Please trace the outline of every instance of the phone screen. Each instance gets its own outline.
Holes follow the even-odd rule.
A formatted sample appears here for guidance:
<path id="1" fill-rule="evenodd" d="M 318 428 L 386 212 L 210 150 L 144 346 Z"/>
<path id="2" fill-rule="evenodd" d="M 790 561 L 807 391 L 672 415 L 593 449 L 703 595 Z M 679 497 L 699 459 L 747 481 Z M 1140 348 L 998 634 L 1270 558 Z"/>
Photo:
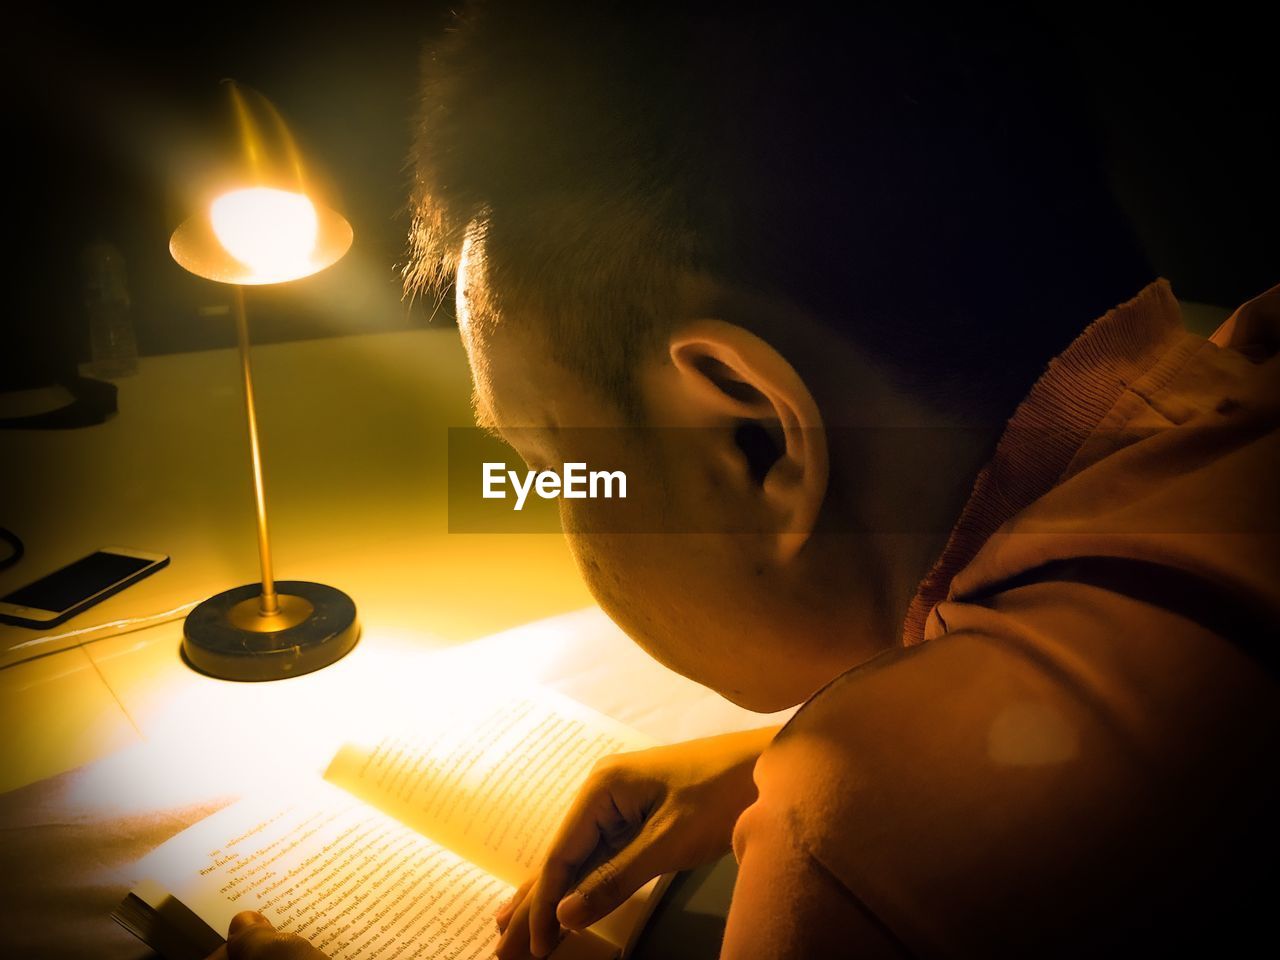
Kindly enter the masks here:
<path id="1" fill-rule="evenodd" d="M 152 564 L 154 560 L 104 552 L 97 552 L 83 558 L 5 596 L 2 601 L 16 605 L 52 611 L 63 611 L 75 605 Z"/>

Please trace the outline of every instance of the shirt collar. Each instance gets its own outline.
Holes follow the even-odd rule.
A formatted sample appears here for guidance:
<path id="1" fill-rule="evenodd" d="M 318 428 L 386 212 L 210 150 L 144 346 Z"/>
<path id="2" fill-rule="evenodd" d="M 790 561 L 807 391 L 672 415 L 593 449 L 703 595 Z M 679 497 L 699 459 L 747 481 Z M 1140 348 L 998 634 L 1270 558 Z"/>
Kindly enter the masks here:
<path id="1" fill-rule="evenodd" d="M 903 642 L 907 647 L 924 641 L 926 620 L 935 605 L 946 598 L 952 578 L 974 558 L 985 541 L 1003 524 L 1058 483 L 1078 450 L 1129 385 L 1149 371 L 1180 338 L 1191 337 L 1183 328 L 1180 308 L 1167 279 L 1159 276 L 1132 298 L 1095 319 L 1061 354 L 1054 358 L 1007 422 L 990 461 L 979 471 L 970 495 L 937 560 L 918 588 L 904 619 Z"/>

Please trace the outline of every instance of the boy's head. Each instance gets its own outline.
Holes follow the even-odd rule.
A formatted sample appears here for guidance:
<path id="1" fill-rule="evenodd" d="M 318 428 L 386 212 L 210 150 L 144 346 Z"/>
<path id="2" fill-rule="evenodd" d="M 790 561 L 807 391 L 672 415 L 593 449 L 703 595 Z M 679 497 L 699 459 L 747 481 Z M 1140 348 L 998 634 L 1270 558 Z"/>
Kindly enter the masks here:
<path id="1" fill-rule="evenodd" d="M 1006 11 L 999 16 L 898 3 L 838 14 L 755 12 L 695 4 L 657 12 L 597 2 L 474 3 L 426 57 L 415 150 L 412 286 L 456 286 L 459 320 L 476 379 L 477 405 L 527 458 L 543 466 L 580 458 L 613 469 L 627 463 L 631 489 L 662 490 L 660 498 L 641 499 L 651 534 L 609 534 L 593 524 L 591 501 L 562 502 L 562 517 L 584 574 L 606 610 L 659 659 L 748 706 L 771 709 L 797 702 L 830 676 L 893 641 L 902 585 L 885 582 L 889 553 L 920 551 L 923 540 L 866 529 L 866 511 L 916 485 L 924 514 L 945 494 L 917 476 L 877 477 L 863 426 L 999 425 L 1050 359 L 1087 321 L 1136 292 L 1150 275 L 1112 198 L 1069 62 L 1042 27 Z M 971 467 L 973 452 L 958 441 L 936 462 Z"/>

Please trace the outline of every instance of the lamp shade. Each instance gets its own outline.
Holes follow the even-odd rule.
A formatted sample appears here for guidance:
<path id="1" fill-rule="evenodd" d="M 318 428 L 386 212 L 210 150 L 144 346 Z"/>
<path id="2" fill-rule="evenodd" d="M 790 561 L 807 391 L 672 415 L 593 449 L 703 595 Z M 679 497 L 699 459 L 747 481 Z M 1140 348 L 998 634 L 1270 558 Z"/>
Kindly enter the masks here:
<path id="1" fill-rule="evenodd" d="M 341 258 L 352 245 L 353 233 L 349 222 L 319 199 L 292 134 L 275 106 L 260 93 L 225 80 L 234 132 L 229 152 L 234 158 L 218 178 L 219 188 L 193 204 L 196 212 L 181 224 L 170 239 L 170 253 L 189 272 L 209 280 L 236 285 L 266 285 L 297 280 L 323 270 Z"/>
<path id="2" fill-rule="evenodd" d="M 348 222 L 337 212 L 301 194 L 258 187 L 229 192 L 213 202 L 208 209 L 191 217 L 180 225 L 170 239 L 170 253 L 181 266 L 195 275 L 218 282 L 242 285 L 263 285 L 299 279 L 321 271 L 339 260 L 350 249 L 354 234 Z M 219 236 L 216 213 L 219 202 L 237 196 L 247 197 L 239 214 L 247 220 L 245 233 L 259 237 L 259 258 L 238 249 L 242 259 L 232 252 L 234 245 L 228 245 L 225 228 Z M 314 241 L 309 250 L 284 249 L 296 242 L 296 227 L 289 221 L 289 207 L 271 203 L 268 198 L 271 193 L 306 199 L 314 211 Z M 256 213 L 252 207 L 255 196 L 260 201 Z M 269 256 L 274 248 L 278 256 Z"/>

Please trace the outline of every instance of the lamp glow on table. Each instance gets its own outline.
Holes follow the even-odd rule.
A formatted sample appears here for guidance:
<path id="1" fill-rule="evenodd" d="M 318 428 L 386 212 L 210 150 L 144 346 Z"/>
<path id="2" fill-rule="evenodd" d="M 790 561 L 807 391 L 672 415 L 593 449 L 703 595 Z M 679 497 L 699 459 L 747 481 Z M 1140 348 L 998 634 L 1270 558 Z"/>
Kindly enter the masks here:
<path id="1" fill-rule="evenodd" d="M 261 582 L 239 586 L 210 597 L 193 609 L 184 622 L 183 657 L 202 673 L 228 680 L 257 681 L 280 679 L 312 672 L 338 660 L 354 647 L 360 635 L 355 606 L 349 595 L 331 586 L 304 581 L 276 581 L 273 574 L 262 471 L 262 462 L 252 380 L 244 286 L 284 283 L 317 273 L 339 260 L 351 246 L 353 235 L 347 220 L 302 191 L 257 183 L 223 192 L 202 212 L 184 222 L 171 237 L 170 250 L 177 263 L 193 274 L 233 286 L 235 319 L 242 371 L 255 496 Z M 233 97 L 244 126 L 246 115 L 240 93 L 233 87 Z M 258 156 L 257 138 L 245 139 L 249 156 Z"/>

